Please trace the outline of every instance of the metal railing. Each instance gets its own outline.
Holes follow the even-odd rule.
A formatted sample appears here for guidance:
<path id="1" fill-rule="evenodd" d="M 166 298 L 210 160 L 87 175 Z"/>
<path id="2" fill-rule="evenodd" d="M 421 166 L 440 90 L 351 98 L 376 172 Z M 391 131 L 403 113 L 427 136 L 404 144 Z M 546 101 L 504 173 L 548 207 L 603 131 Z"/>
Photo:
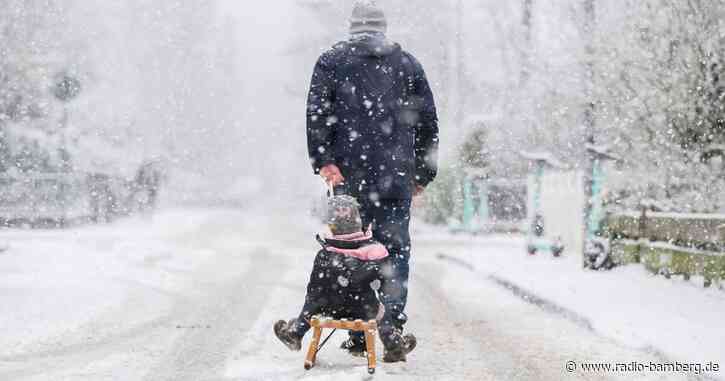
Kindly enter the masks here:
<path id="1" fill-rule="evenodd" d="M 19 175 L 0 175 L 0 226 L 59 227 L 91 222 L 103 222 L 147 208 L 149 189 L 133 180 L 96 173 L 38 173 Z"/>

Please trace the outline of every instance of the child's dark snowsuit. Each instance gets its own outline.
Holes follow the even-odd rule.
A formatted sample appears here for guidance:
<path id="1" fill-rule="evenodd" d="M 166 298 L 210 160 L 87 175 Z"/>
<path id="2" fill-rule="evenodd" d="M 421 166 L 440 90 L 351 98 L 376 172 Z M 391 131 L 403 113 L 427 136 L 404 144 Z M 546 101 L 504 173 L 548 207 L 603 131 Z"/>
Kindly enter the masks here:
<path id="1" fill-rule="evenodd" d="M 317 315 L 339 319 L 343 318 L 369 320 L 376 319 L 381 304 L 370 284 L 377 280 L 381 280 L 385 271 L 389 272 L 390 260 L 387 250 L 384 246 L 373 240 L 372 235 L 361 232 L 344 236 L 336 236 L 323 240 L 317 237 L 324 248 L 317 253 L 307 290 L 304 306 L 292 329 L 300 338 L 310 329 L 309 321 L 312 316 Z M 381 325 L 381 332 L 385 331 Z"/>

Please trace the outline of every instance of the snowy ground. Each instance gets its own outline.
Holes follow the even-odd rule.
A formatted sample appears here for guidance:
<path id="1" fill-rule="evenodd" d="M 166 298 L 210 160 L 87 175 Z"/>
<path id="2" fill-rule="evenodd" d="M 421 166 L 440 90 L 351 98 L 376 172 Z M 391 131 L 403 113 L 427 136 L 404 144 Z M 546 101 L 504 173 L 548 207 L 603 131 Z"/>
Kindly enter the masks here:
<path id="1" fill-rule="evenodd" d="M 303 353 L 291 353 L 275 340 L 270 329 L 275 319 L 292 317 L 302 303 L 304 287 L 316 248 L 313 235 L 318 226 L 307 218 L 277 217 L 241 210 L 174 210 L 146 219 L 127 220 L 110 226 L 81 228 L 70 231 L 0 231 L 0 244 L 7 242 L 10 248 L 0 255 L 0 380 L 317 380 L 368 379 L 364 360 L 349 357 L 334 347 L 343 339 L 339 334 L 319 356 L 319 366 L 308 372 L 303 370 Z M 417 334 L 420 345 L 405 364 L 380 364 L 375 380 L 441 380 L 706 379 L 722 377 L 722 371 L 705 377 L 681 373 L 567 373 L 566 361 L 619 362 L 713 361 L 725 365 L 722 318 L 725 314 L 725 297 L 721 291 L 701 289 L 687 283 L 653 278 L 635 267 L 608 273 L 581 272 L 573 258 L 558 260 L 524 256 L 521 238 L 494 237 L 473 239 L 439 233 L 416 225 L 409 311 L 409 330 Z"/>
<path id="2" fill-rule="evenodd" d="M 524 249 L 524 240 L 501 236 L 477 239 L 472 243 L 469 237 L 460 241 L 439 239 L 447 243 L 440 251 L 465 265 L 471 265 L 476 272 L 488 275 L 491 280 L 506 286 L 520 289 L 541 299 L 560 313 L 601 334 L 633 347 L 648 348 L 672 359 L 682 361 L 706 360 L 723 362 L 725 358 L 725 329 L 722 329 L 725 315 L 725 291 L 716 288 L 708 289 L 702 288 L 702 278 L 687 282 L 678 277 L 668 280 L 661 276 L 654 276 L 641 266 L 625 266 L 609 272 L 581 271 L 580 257 L 570 256 L 556 260 L 547 255 L 532 257 L 519 255 Z"/>

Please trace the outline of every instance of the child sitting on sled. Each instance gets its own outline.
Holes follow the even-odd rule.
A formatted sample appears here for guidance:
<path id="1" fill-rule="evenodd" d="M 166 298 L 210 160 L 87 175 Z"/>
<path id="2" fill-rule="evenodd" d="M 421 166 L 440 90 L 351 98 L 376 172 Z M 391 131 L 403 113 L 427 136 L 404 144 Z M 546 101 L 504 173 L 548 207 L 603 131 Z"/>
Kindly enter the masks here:
<path id="1" fill-rule="evenodd" d="M 371 230 L 364 233 L 356 199 L 349 196 L 334 196 L 328 200 L 328 209 L 327 222 L 332 235 L 324 238 L 316 237 L 323 248 L 317 253 L 307 289 L 304 306 L 298 317 L 289 321 L 280 320 L 274 326 L 275 335 L 291 350 L 300 351 L 303 337 L 310 328 L 310 319 L 315 315 L 339 319 L 345 318 L 349 319 L 378 320 L 379 334 L 385 348 L 383 361 L 390 362 L 405 361 L 407 354 L 413 350 L 416 344 L 415 336 L 408 334 L 403 336 L 384 312 L 385 308 L 380 303 L 372 285 L 383 278 L 386 272 L 390 272 L 390 260 L 387 248 L 373 239 Z M 352 354 L 362 355 L 365 347 L 364 339 L 353 336 L 348 341 L 363 341 L 356 346 L 361 349 L 357 352 L 347 348 Z"/>

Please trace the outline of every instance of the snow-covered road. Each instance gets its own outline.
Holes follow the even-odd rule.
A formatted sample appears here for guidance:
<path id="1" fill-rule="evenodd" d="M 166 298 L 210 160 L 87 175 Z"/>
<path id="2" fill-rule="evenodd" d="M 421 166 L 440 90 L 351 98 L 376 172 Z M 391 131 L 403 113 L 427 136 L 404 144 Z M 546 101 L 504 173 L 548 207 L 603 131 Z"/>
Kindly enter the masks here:
<path id="1" fill-rule="evenodd" d="M 266 216 L 241 210 L 181 210 L 166 212 L 151 219 L 128 220 L 109 226 L 84 228 L 65 232 L 2 232 L 0 238 L 11 247 L 0 255 L 0 380 L 353 380 L 368 379 L 364 360 L 349 357 L 335 347 L 343 337 L 340 333 L 319 356 L 319 365 L 311 371 L 303 371 L 303 353 L 291 353 L 272 336 L 271 327 L 276 319 L 293 317 L 302 304 L 306 280 L 317 245 L 312 237 L 318 226 L 310 219 Z M 449 245 L 438 240 L 420 239 L 415 244 L 409 305 L 409 330 L 418 336 L 419 346 L 404 364 L 380 364 L 375 380 L 506 380 L 629 379 L 632 373 L 567 373 L 566 361 L 627 362 L 661 362 L 665 359 L 655 352 L 624 345 L 598 334 L 573 320 L 526 302 L 482 273 L 438 257 Z M 636 379 L 700 379 L 683 373 L 636 373 Z M 501 250 L 518 251 L 516 239 L 507 244 L 496 243 Z"/>

